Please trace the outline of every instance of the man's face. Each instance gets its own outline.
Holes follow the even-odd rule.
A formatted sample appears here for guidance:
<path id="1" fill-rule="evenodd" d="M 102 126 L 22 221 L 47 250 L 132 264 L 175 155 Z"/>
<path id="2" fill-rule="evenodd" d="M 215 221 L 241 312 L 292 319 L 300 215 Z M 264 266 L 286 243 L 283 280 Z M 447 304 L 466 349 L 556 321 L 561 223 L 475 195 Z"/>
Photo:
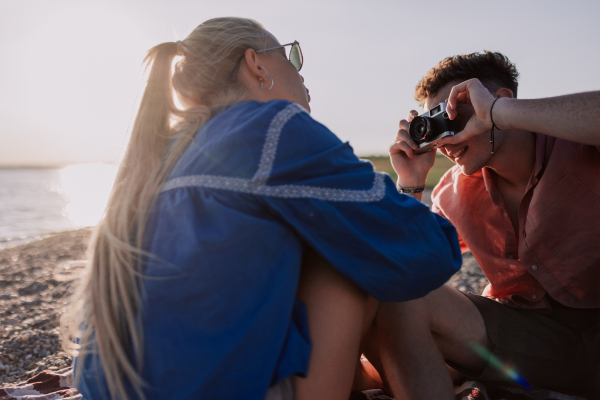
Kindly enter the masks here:
<path id="1" fill-rule="evenodd" d="M 460 166 L 461 172 L 465 175 L 470 175 L 480 170 L 489 164 L 491 153 L 491 147 L 489 135 L 482 134 L 460 143 L 447 145 L 438 148 L 448 158 Z M 426 99 L 424 105 L 425 110 L 428 110 L 440 103 L 446 101 L 450 94 L 452 87 L 460 82 L 456 81 L 448 84 L 441 89 L 436 95 Z M 459 106 L 457 119 L 458 131 L 463 129 L 468 119 L 473 114 L 473 109 L 468 106 Z"/>

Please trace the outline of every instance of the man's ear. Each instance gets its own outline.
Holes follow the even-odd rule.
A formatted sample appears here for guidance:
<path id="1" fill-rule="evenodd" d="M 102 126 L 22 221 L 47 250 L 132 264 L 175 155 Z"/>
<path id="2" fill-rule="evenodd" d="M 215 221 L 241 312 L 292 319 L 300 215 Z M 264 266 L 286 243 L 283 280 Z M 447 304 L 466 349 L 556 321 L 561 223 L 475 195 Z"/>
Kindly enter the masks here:
<path id="1" fill-rule="evenodd" d="M 513 94 L 512 90 L 511 90 L 507 88 L 500 88 L 502 89 L 498 89 L 494 94 L 494 97 L 497 98 L 503 97 L 514 98 L 514 94 Z"/>
<path id="2" fill-rule="evenodd" d="M 264 79 L 266 76 L 266 69 L 254 49 L 248 48 L 245 53 L 245 63 L 248 70 L 251 76 L 257 80 Z"/>

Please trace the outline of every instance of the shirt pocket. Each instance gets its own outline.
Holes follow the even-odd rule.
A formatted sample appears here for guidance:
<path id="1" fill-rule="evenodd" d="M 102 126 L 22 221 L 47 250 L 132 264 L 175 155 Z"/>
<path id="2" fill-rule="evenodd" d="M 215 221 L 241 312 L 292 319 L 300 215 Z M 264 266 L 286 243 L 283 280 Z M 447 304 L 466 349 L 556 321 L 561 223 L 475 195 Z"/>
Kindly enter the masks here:
<path id="1" fill-rule="evenodd" d="M 600 259 L 600 250 L 598 244 L 598 237 L 600 237 L 600 200 L 576 175 L 571 172 L 564 176 L 554 184 L 538 193 L 534 193 L 527 217 L 526 232 L 525 240 L 532 249 L 538 245 L 550 251 L 561 261 L 572 260 L 581 256 L 587 259 Z"/>

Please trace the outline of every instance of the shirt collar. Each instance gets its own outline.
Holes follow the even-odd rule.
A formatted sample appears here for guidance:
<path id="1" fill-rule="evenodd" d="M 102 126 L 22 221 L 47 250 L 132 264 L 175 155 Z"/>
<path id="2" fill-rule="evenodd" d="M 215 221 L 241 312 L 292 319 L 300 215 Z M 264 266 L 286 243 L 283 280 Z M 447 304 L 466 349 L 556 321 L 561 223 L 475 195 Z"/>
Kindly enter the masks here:
<path id="1" fill-rule="evenodd" d="M 549 144 L 548 136 L 541 134 L 536 134 L 536 158 L 533 171 L 532 172 L 532 179 L 530 179 L 527 190 L 538 182 L 541 173 L 543 169 L 544 163 L 546 156 L 546 149 Z M 503 200 L 496 186 L 496 175 L 494 171 L 484 166 L 482 173 L 486 189 L 495 205 L 499 205 L 503 204 Z"/>

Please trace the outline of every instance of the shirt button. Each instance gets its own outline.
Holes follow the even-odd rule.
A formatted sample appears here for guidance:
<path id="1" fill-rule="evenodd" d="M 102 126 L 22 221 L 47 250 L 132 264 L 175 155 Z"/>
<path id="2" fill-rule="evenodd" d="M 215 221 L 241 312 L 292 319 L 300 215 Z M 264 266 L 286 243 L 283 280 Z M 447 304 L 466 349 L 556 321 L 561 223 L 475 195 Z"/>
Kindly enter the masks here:
<path id="1" fill-rule="evenodd" d="M 536 270 L 538 269 L 537 265 L 533 265 L 532 264 L 531 269 L 535 271 Z"/>
<path id="2" fill-rule="evenodd" d="M 530 297 L 534 300 L 538 299 L 537 298 L 537 295 L 533 295 Z"/>

